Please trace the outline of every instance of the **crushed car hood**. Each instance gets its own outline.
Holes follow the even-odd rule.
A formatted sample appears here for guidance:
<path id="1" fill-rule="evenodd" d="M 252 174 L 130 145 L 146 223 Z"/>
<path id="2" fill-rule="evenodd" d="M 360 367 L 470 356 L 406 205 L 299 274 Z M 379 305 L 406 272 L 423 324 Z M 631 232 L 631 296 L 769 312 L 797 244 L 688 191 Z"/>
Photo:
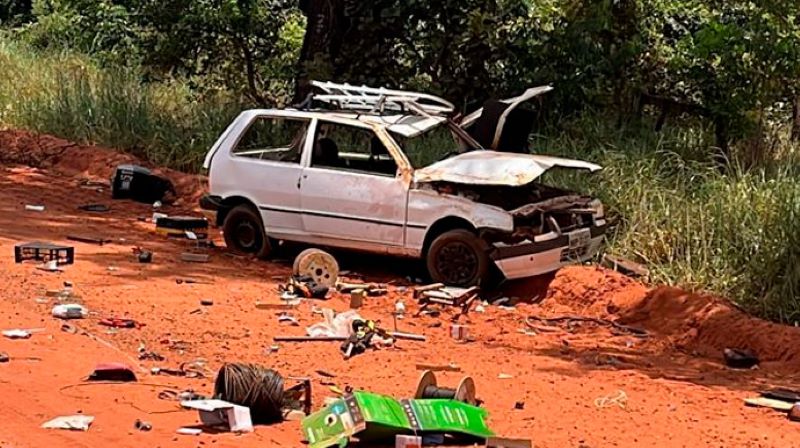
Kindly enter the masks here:
<path id="1" fill-rule="evenodd" d="M 477 185 L 491 185 L 522 186 L 534 181 L 551 168 L 557 167 L 588 170 L 593 172 L 602 169 L 601 166 L 583 161 L 541 155 L 498 152 L 486 150 L 477 150 L 458 155 L 438 162 L 414 172 L 414 180 L 421 183 L 430 182 L 446 182 Z"/>

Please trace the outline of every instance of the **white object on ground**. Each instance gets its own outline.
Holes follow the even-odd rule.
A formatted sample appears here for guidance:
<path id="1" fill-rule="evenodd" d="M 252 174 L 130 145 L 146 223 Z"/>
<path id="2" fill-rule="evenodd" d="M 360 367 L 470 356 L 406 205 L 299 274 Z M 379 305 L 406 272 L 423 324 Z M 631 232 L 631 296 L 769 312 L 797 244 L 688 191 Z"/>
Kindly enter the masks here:
<path id="1" fill-rule="evenodd" d="M 2 331 L 3 336 L 12 339 L 27 339 L 31 337 L 31 332 L 26 330 L 18 329 L 14 329 L 10 330 L 6 330 Z"/>
<path id="2" fill-rule="evenodd" d="M 77 319 L 84 318 L 88 314 L 88 310 L 84 307 L 78 304 L 63 304 L 57 305 L 52 309 L 52 316 L 63 319 Z"/>
<path id="3" fill-rule="evenodd" d="M 82 415 L 72 415 L 70 416 L 61 416 L 44 423 L 41 427 L 47 429 L 59 429 L 74 430 L 87 431 L 94 419 L 94 416 Z"/>
<path id="4" fill-rule="evenodd" d="M 334 311 L 330 309 L 323 309 L 323 315 L 326 321 L 306 327 L 308 336 L 315 337 L 325 336 L 326 337 L 346 337 L 350 335 L 352 331 L 352 322 L 357 319 L 361 319 L 361 317 L 356 311 L 351 310 L 335 315 Z"/>
<path id="5" fill-rule="evenodd" d="M 37 269 L 53 272 L 60 271 L 57 260 L 50 260 L 38 266 L 37 267 L 36 265 Z"/>
<path id="6" fill-rule="evenodd" d="M 25 206 L 25 208 L 26 210 L 31 211 L 43 212 L 45 210 L 45 206 L 43 205 L 31 205 L 29 204 Z"/>
<path id="7" fill-rule="evenodd" d="M 498 376 L 498 379 L 509 379 L 513 378 L 513 375 L 502 373 L 501 372 Z"/>
<path id="8" fill-rule="evenodd" d="M 202 430 L 198 428 L 182 427 L 175 431 L 179 434 L 184 435 L 200 435 L 202 432 Z"/>
<path id="9" fill-rule="evenodd" d="M 209 400 L 200 400 L 182 401 L 181 406 L 185 408 L 194 409 L 198 410 L 200 419 L 205 426 L 214 427 L 223 427 L 232 432 L 252 432 L 253 428 L 249 408 L 224 401 L 216 399 Z"/>

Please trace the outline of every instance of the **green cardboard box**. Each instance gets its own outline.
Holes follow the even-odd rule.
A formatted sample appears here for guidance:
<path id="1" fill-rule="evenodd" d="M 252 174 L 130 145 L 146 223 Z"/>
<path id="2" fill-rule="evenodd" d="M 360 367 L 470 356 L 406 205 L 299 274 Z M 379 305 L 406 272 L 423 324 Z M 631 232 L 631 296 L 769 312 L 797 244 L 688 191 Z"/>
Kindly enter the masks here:
<path id="1" fill-rule="evenodd" d="M 310 448 L 324 448 L 333 446 L 346 447 L 351 436 L 356 436 L 361 442 L 392 439 L 396 435 L 422 435 L 428 433 L 442 433 L 466 436 L 479 439 L 484 439 L 495 435 L 486 425 L 487 410 L 458 401 L 447 399 L 421 399 L 399 400 L 387 396 L 361 391 L 357 391 L 338 400 L 321 410 L 303 419 L 302 429 Z"/>

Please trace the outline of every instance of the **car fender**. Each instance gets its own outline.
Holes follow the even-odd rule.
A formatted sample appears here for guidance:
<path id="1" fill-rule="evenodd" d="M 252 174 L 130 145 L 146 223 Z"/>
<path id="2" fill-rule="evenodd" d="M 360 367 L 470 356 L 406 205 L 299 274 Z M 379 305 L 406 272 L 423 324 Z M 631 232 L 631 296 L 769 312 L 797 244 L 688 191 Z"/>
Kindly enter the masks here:
<path id="1" fill-rule="evenodd" d="M 413 189 L 409 192 L 408 215 L 408 226 L 407 245 L 411 248 L 419 249 L 423 247 L 426 235 L 432 226 L 441 219 L 456 218 L 468 222 L 474 229 L 492 229 L 509 232 L 513 231 L 514 223 L 511 214 L 499 207 L 476 202 L 461 196 L 439 193 L 433 190 L 419 189 Z"/>

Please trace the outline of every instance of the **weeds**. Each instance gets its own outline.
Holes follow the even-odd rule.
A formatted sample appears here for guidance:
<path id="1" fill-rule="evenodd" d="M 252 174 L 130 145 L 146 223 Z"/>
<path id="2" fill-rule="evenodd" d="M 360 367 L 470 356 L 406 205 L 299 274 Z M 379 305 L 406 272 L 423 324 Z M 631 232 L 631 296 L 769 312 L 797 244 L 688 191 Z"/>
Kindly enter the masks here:
<path id="1" fill-rule="evenodd" d="M 200 94 L 193 92 L 180 82 L 143 84 L 138 73 L 130 69 L 101 69 L 85 56 L 68 53 L 39 53 L 12 42 L 0 40 L 0 123 L 56 135 L 72 140 L 120 148 L 160 165 L 191 171 L 199 170 L 205 153 L 220 133 L 242 108 L 238 101 L 221 93 Z"/>

